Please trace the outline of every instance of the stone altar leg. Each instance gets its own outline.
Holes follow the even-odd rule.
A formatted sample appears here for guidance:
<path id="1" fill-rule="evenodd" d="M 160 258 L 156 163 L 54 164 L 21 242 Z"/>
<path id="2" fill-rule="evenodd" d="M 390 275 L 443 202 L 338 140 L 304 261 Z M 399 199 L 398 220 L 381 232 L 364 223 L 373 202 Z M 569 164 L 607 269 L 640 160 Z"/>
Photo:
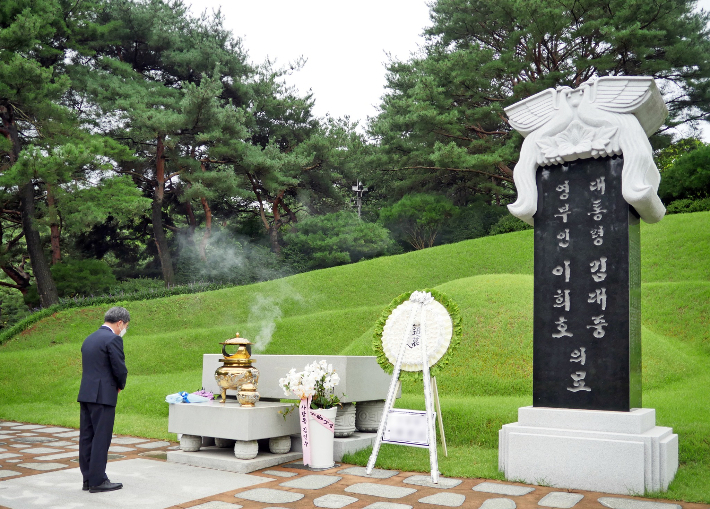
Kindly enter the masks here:
<path id="1" fill-rule="evenodd" d="M 255 458 L 258 454 L 258 443 L 256 440 L 248 441 L 244 441 L 236 440 L 234 446 L 234 453 L 235 457 L 239 459 L 243 459 L 247 460 Z"/>
<path id="2" fill-rule="evenodd" d="M 351 403 L 344 403 L 338 409 L 335 421 L 335 427 L 334 436 L 337 438 L 342 438 L 351 436 L 356 431 L 356 411 L 355 406 Z"/>
<path id="3" fill-rule="evenodd" d="M 284 436 L 269 438 L 269 449 L 271 453 L 276 454 L 283 454 L 288 453 L 291 449 L 291 437 L 288 435 Z"/>
<path id="4" fill-rule="evenodd" d="M 202 437 L 194 435 L 182 434 L 180 438 L 180 450 L 187 452 L 196 452 L 200 450 L 202 443 Z"/>

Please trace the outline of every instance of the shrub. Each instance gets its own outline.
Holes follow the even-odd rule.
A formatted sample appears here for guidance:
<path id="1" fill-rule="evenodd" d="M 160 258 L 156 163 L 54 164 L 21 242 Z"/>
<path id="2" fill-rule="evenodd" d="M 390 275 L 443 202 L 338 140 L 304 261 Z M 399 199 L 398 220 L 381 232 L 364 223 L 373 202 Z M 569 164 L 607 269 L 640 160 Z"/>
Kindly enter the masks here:
<path id="1" fill-rule="evenodd" d="M 710 210 L 710 198 L 706 198 L 697 200 L 687 199 L 676 200 L 670 203 L 667 207 L 667 213 L 669 214 L 698 212 Z"/>
<path id="2" fill-rule="evenodd" d="M 488 235 L 494 235 L 518 231 L 528 230 L 533 228 L 532 226 L 519 219 L 509 214 L 501 217 L 491 228 Z"/>
<path id="3" fill-rule="evenodd" d="M 81 260 L 67 259 L 59 263 L 55 264 L 50 269 L 60 297 L 74 297 L 80 295 L 93 295 L 107 293 L 118 283 L 109 265 L 102 260 L 90 259 Z"/>
<path id="4" fill-rule="evenodd" d="M 283 235 L 286 246 L 282 252 L 284 259 L 298 271 L 304 271 L 330 267 L 358 261 L 365 258 L 371 258 L 389 253 L 393 243 L 388 231 L 381 225 L 360 220 L 357 215 L 351 212 L 342 211 L 335 213 L 308 217 L 298 223 L 298 229 Z"/>

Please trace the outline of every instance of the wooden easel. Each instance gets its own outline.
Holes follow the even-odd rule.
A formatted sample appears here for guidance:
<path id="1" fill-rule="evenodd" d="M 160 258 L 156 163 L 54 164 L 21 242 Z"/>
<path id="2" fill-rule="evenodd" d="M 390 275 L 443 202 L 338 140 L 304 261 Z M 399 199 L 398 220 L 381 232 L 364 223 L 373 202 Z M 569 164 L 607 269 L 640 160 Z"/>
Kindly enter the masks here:
<path id="1" fill-rule="evenodd" d="M 420 342 L 422 354 L 422 365 L 426 414 L 426 445 L 404 444 L 399 445 L 409 445 L 417 447 L 428 447 L 430 455 L 431 478 L 433 483 L 438 483 L 439 474 L 434 417 L 437 414 L 442 440 L 445 455 L 448 457 L 437 386 L 435 377 L 430 376 L 425 333 L 425 304 L 417 303 L 412 310 L 409 321 L 401 342 L 387 398 L 372 453 L 369 459 L 366 470 L 368 475 L 372 472 L 383 440 L 387 424 L 387 420 L 393 408 L 395 398 L 400 388 L 399 376 L 403 357 L 417 314 L 420 316 Z"/>

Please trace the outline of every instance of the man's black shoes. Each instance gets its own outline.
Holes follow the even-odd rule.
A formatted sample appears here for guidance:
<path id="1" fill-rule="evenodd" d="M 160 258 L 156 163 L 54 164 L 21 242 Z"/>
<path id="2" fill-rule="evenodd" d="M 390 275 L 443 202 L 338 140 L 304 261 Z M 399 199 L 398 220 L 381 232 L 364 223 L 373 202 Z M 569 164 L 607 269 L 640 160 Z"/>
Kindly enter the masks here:
<path id="1" fill-rule="evenodd" d="M 123 487 L 122 483 L 113 483 L 106 479 L 103 483 L 97 486 L 93 486 L 89 487 L 89 492 L 92 493 L 112 491 L 120 489 Z"/>
<path id="2" fill-rule="evenodd" d="M 89 482 L 87 481 L 83 481 L 82 491 L 89 491 Z"/>

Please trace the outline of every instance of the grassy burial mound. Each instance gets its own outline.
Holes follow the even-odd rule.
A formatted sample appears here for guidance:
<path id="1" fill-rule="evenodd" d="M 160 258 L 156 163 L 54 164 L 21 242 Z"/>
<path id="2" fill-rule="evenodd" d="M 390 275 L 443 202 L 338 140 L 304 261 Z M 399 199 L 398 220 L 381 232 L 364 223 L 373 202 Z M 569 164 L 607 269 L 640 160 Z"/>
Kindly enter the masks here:
<path id="1" fill-rule="evenodd" d="M 517 407 L 531 404 L 532 349 L 533 247 L 531 230 L 480 239 L 298 275 L 279 280 L 211 292 L 122 304 L 132 312 L 131 330 L 124 340 L 129 374 L 128 385 L 120 398 L 116 429 L 118 433 L 173 439 L 167 432 L 168 405 L 163 402 L 166 393 L 200 389 L 202 353 L 219 353 L 219 342 L 239 331 L 265 353 L 372 355 L 371 342 L 373 327 L 383 308 L 399 293 L 433 287 L 456 301 L 463 315 L 464 335 L 455 359 L 438 380 L 450 457 L 439 459 L 443 475 L 501 478 L 497 470 L 497 432 L 503 424 L 517 420 Z M 658 225 L 642 225 L 642 271 L 644 406 L 657 408 L 657 425 L 673 427 L 680 437 L 681 468 L 666 497 L 710 503 L 710 453 L 706 444 L 710 431 L 706 394 L 710 375 L 705 368 L 710 358 L 710 212 L 668 216 Z M 83 339 L 101 323 L 104 308 L 82 308 L 55 313 L 0 347 L 0 418 L 78 427 L 78 406 L 75 402 L 81 368 L 79 348 Z M 428 453 L 424 450 L 384 445 L 377 464 L 387 468 L 428 470 Z M 424 408 L 422 384 L 407 383 L 397 407 Z M 364 464 L 369 454 L 366 450 L 346 460 Z"/>

